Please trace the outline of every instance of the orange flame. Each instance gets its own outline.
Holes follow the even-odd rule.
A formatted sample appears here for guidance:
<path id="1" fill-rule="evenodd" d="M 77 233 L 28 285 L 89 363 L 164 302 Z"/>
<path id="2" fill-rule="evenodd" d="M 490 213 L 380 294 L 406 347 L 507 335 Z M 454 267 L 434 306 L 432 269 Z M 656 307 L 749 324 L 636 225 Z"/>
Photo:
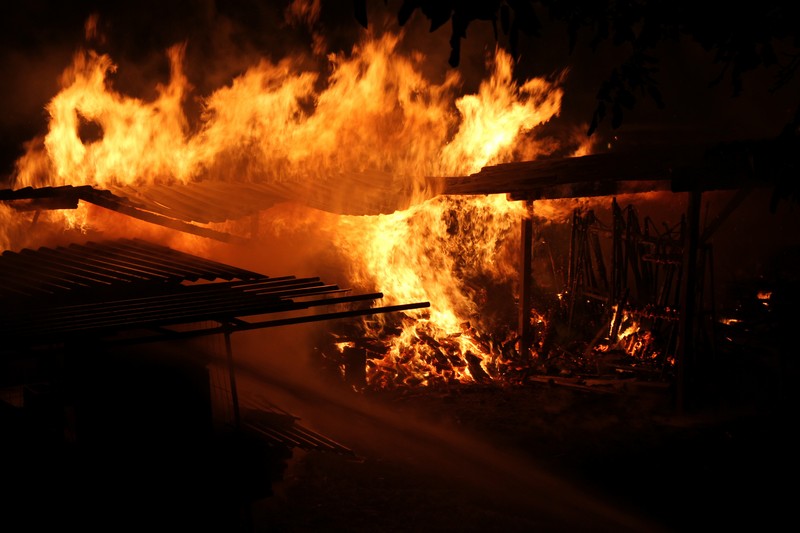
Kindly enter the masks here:
<path id="1" fill-rule="evenodd" d="M 300 181 L 310 184 L 348 170 L 388 172 L 421 194 L 409 210 L 371 217 L 341 216 L 331 222 L 331 238 L 339 253 L 347 257 L 349 283 L 382 290 L 390 302 L 430 300 L 430 312 L 409 316 L 401 334 L 392 338 L 385 357 L 375 362 L 375 382 L 391 381 L 399 369 L 419 383 L 429 383 L 438 378 L 468 381 L 494 375 L 498 356 L 486 348 L 474 326 L 480 323 L 485 295 L 469 283 L 471 279 L 514 285 L 516 266 L 507 245 L 514 242 L 519 220 L 528 214 L 524 205 L 499 196 L 446 198 L 432 197 L 425 189 L 425 177 L 474 173 L 486 165 L 536 157 L 535 128 L 559 115 L 564 73 L 553 81 L 537 78 L 516 84 L 511 56 L 497 48 L 490 64 L 490 75 L 475 94 L 457 96 L 461 80 L 457 71 L 450 71 L 439 84 L 421 74 L 425 56 L 418 52 L 403 56 L 397 47 L 403 35 L 387 33 L 381 36 L 368 35 L 349 55 L 328 55 L 329 76 L 322 81 L 319 73 L 300 69 L 301 59 L 289 57 L 275 63 L 264 59 L 202 100 L 203 112 L 198 124 L 191 124 L 183 108 L 192 89 L 183 71 L 184 46 L 174 46 L 167 51 L 172 71 L 168 83 L 157 86 L 153 102 L 131 97 L 114 90 L 110 78 L 117 68 L 109 56 L 80 51 L 62 77 L 63 89 L 48 103 L 49 131 L 42 139 L 32 141 L 16 165 L 16 185 L 136 185 L 147 183 L 217 179 L 265 182 Z M 312 22 L 317 3 L 298 2 L 292 16 Z M 381 335 L 382 324 L 365 334 Z"/>

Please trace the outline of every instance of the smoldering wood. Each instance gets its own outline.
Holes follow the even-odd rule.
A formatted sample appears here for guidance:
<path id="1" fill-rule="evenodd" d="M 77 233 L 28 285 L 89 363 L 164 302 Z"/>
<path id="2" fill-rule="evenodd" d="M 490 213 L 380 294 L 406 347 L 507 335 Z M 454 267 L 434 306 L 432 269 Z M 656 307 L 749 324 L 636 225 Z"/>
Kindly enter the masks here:
<path id="1" fill-rule="evenodd" d="M 583 214 L 577 208 L 574 213 L 569 255 L 570 259 L 567 325 L 574 324 L 578 312 L 581 321 L 599 320 L 600 325 L 595 336 L 583 350 L 584 357 L 589 357 L 604 339 L 610 345 L 616 342 L 623 325 L 623 318 L 640 321 L 638 334 L 658 335 L 659 366 L 663 371 L 669 357 L 674 356 L 676 347 L 672 339 L 681 317 L 679 310 L 680 295 L 672 292 L 676 277 L 681 274 L 684 245 L 676 234 L 682 231 L 680 223 L 673 227 L 666 226 L 663 233 L 655 232 L 653 222 L 646 219 L 644 225 L 640 224 L 634 209 L 630 205 L 623 210 L 612 197 L 610 229 L 590 212 Z M 611 256 L 608 260 L 611 282 L 608 286 L 596 283 L 602 276 L 601 264 L 605 264 L 607 260 L 602 254 L 595 251 L 604 249 L 598 240 L 601 235 L 610 241 Z M 600 305 L 582 305 L 591 301 Z M 637 337 L 630 336 L 628 345 Z M 576 306 L 580 301 L 581 309 Z"/>

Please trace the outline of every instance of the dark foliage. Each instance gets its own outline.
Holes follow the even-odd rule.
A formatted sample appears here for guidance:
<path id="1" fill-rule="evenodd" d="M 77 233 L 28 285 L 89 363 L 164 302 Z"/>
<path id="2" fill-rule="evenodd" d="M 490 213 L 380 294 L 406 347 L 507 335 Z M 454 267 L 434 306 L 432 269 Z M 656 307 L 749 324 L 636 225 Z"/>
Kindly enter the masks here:
<path id="1" fill-rule="evenodd" d="M 627 45 L 630 50 L 629 58 L 613 69 L 597 93 L 598 104 L 590 127 L 590 134 L 610 112 L 612 127 L 617 128 L 622 123 L 623 111 L 636 105 L 637 95 L 652 98 L 659 106 L 663 105 L 656 77 L 658 59 L 655 49 L 661 42 L 683 38 L 694 40 L 712 53 L 719 72 L 714 84 L 729 79 L 734 96 L 743 91 L 743 74 L 761 68 L 775 68 L 775 88 L 783 86 L 794 77 L 800 64 L 800 27 L 797 16 L 800 11 L 796 2 L 775 0 L 743 4 L 714 1 L 710 2 L 623 0 L 496 0 L 475 3 L 437 0 L 405 0 L 397 12 L 398 22 L 403 26 L 417 10 L 430 21 L 430 31 L 434 31 L 450 21 L 452 27 L 450 65 L 457 68 L 460 61 L 460 43 L 473 21 L 492 21 L 497 36 L 498 28 L 507 38 L 509 51 L 513 57 L 519 57 L 519 35 L 539 37 L 544 19 L 563 24 L 568 34 L 571 52 L 577 47 L 582 36 L 589 34 L 587 45 L 595 49 L 604 41 L 619 46 Z M 354 0 L 356 18 L 364 26 L 368 26 L 366 0 Z"/>
<path id="2" fill-rule="evenodd" d="M 497 37 L 502 31 L 509 53 L 515 58 L 519 57 L 520 36 L 539 38 L 544 22 L 561 24 L 568 34 L 571 53 L 582 43 L 595 51 L 604 42 L 628 50 L 627 58 L 612 68 L 596 93 L 596 104 L 587 133 L 591 136 L 603 121 L 610 117 L 612 130 L 623 124 L 625 111 L 633 109 L 641 99 L 651 99 L 660 107 L 666 107 L 659 89 L 658 71 L 659 61 L 658 46 L 667 42 L 684 39 L 697 43 L 710 53 L 717 74 L 711 84 L 730 83 L 732 97 L 743 93 L 745 74 L 758 71 L 774 76 L 772 90 L 777 91 L 794 79 L 800 66 L 800 3 L 789 0 L 769 0 L 745 3 L 679 0 L 495 0 L 475 3 L 437 0 L 405 0 L 397 12 L 398 22 L 403 26 L 417 10 L 430 21 L 430 30 L 434 31 L 448 22 L 452 25 L 449 64 L 456 68 L 460 61 L 460 44 L 470 24 L 475 21 L 492 21 Z M 794 119 L 779 134 L 780 144 L 796 145 L 800 132 L 800 98 Z M 794 176 L 788 177 L 782 171 L 776 196 L 784 198 L 800 199 Z M 354 0 L 357 21 L 367 27 L 366 0 Z"/>

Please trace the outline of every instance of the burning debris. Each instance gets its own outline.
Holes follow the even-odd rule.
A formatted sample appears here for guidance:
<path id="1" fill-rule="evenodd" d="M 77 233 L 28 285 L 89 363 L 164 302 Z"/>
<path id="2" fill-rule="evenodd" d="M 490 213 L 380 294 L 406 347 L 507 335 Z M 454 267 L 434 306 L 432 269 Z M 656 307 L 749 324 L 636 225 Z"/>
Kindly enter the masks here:
<path id="1" fill-rule="evenodd" d="M 366 35 L 349 55 L 330 55 L 326 74 L 307 70 L 303 57 L 287 57 L 275 63 L 264 59 L 203 99 L 203 112 L 193 125 L 185 110 L 192 89 L 184 71 L 185 47 L 169 48 L 170 75 L 167 83 L 158 85 L 152 102 L 129 96 L 112 86 L 116 66 L 111 57 L 89 50 L 78 51 L 62 78 L 62 90 L 48 103 L 49 132 L 29 143 L 27 153 L 18 160 L 13 180 L 17 190 L 92 186 L 84 200 L 167 226 L 163 217 L 176 218 L 202 236 L 220 236 L 219 228 L 246 224 L 254 244 L 271 231 L 302 235 L 308 244 L 333 243 L 332 252 L 350 283 L 368 291 L 380 286 L 389 305 L 410 298 L 432 301 L 430 312 L 407 314 L 401 322 L 362 324 L 377 337 L 384 331 L 399 331 L 372 373 L 376 382 L 391 369 L 409 365 L 407 383 L 434 383 L 441 372 L 446 381 L 486 380 L 508 372 L 508 363 L 500 356 L 513 342 L 509 327 L 500 335 L 493 334 L 508 317 L 506 308 L 496 317 L 484 304 L 503 299 L 513 305 L 514 255 L 508 252 L 525 207 L 500 195 L 444 198 L 431 176 L 458 175 L 553 148 L 537 136 L 537 128 L 559 114 L 562 78 L 513 81 L 511 57 L 498 48 L 488 63 L 489 76 L 474 94 L 458 95 L 461 80 L 455 71 L 437 83 L 422 75 L 423 54 L 400 55 L 401 34 Z M 234 209 L 207 209 L 206 217 L 195 208 L 227 182 L 232 190 L 259 187 L 275 193 L 264 201 L 257 222 L 235 220 Z M 37 213 L 36 224 L 59 223 L 85 231 L 102 222 L 97 210 L 76 201 L 78 209 Z M 309 206 L 301 217 L 286 218 L 281 206 L 287 202 Z M 196 200 L 180 199 L 189 185 Z M 360 195 L 375 204 L 357 207 Z"/>
<path id="2" fill-rule="evenodd" d="M 110 56 L 91 49 L 79 50 L 61 78 L 62 89 L 48 102 L 48 131 L 29 142 L 12 175 L 13 191 L 2 198 L 30 200 L 19 191 L 81 191 L 52 198 L 70 203 L 45 211 L 32 204 L 6 218 L 2 243 L 17 249 L 21 225 L 116 233 L 134 229 L 106 212 L 111 210 L 205 237 L 241 236 L 251 255 L 270 260 L 320 262 L 359 289 L 384 291 L 388 306 L 405 301 L 429 301 L 431 308 L 363 321 L 320 342 L 319 353 L 357 383 L 373 387 L 416 386 L 494 381 L 519 382 L 538 376 L 600 379 L 610 374 L 669 380 L 681 339 L 678 328 L 686 302 L 680 286 L 687 273 L 689 223 L 661 227 L 613 204 L 610 224 L 603 224 L 591 209 L 573 213 L 567 256 L 542 249 L 553 271 L 546 291 L 542 280 L 518 277 L 532 268 L 530 257 L 519 263 L 518 243 L 531 240 L 523 228 L 533 216 L 542 226 L 564 219 L 548 212 L 550 199 L 605 196 L 661 191 L 711 190 L 731 165 L 714 168 L 709 179 L 686 185 L 699 160 L 710 169 L 704 145 L 658 153 L 592 154 L 593 144 L 585 138 L 555 139 L 543 128 L 559 116 L 567 70 L 517 82 L 511 57 L 498 46 L 487 58 L 486 78 L 468 95 L 458 71 L 436 80 L 425 74 L 425 54 L 406 51 L 405 34 L 368 30 L 349 53 L 320 53 L 325 40 L 316 40 L 312 55 L 291 53 L 277 60 L 263 57 L 206 95 L 195 95 L 186 71 L 186 43 L 168 47 L 169 76 L 152 90 L 150 100 L 131 96 L 115 84 L 118 67 Z M 208 245 L 163 231 L 156 236 L 186 250 Z M 268 247 L 278 240 L 291 247 L 289 254 L 271 254 Z M 97 20 L 87 23 L 87 39 L 97 43 Z M 354 361 L 364 360 L 364 377 L 352 377 Z M 741 185 L 742 169 L 722 187 Z"/>
<path id="3" fill-rule="evenodd" d="M 681 225 L 659 227 L 648 217 L 641 226 L 633 204 L 624 209 L 611 199 L 612 223 L 604 225 L 592 209 L 574 209 L 571 219 L 571 237 L 562 240 L 570 244 L 557 251 L 558 238 L 552 243 L 543 236 L 552 224 L 548 219 L 540 219 L 533 255 L 553 275 L 546 281 L 533 278 L 533 299 L 528 318 L 532 337 L 527 351 L 522 351 L 519 331 L 511 327 L 520 304 L 518 277 L 474 269 L 468 264 L 489 265 L 475 258 L 480 252 L 468 246 L 459 246 L 458 221 L 476 213 L 463 208 L 441 217 L 442 241 L 431 246 L 451 249 L 447 268 L 456 274 L 457 294 L 471 294 L 469 317 L 446 332 L 437 329 L 442 322 L 431 319 L 432 309 L 419 316 L 399 315 L 382 322 L 372 321 L 328 332 L 317 348 L 321 364 L 345 378 L 361 371 L 363 375 L 354 382 L 369 389 L 428 386 L 446 386 L 458 383 L 523 383 L 530 380 L 556 379 L 577 384 L 593 383 L 616 386 L 631 378 L 667 387 L 674 377 L 673 369 L 677 332 L 683 232 Z M 503 257 L 519 238 L 518 232 L 508 229 L 493 243 L 494 257 Z"/>

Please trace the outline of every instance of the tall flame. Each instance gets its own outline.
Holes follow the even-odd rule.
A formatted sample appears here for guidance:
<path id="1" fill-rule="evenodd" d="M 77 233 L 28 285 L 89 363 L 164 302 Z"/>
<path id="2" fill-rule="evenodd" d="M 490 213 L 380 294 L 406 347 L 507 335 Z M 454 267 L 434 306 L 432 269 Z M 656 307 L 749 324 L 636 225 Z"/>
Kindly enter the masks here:
<path id="1" fill-rule="evenodd" d="M 302 67 L 304 58 L 289 57 L 275 63 L 264 58 L 228 84 L 202 99 L 202 114 L 194 125 L 184 110 L 192 88 L 183 71 L 184 45 L 167 50 L 172 72 L 167 83 L 158 85 L 152 102 L 124 95 L 113 87 L 111 78 L 117 68 L 110 57 L 89 51 L 80 51 L 62 77 L 63 88 L 46 107 L 50 117 L 48 134 L 29 143 L 27 153 L 19 159 L 14 177 L 18 186 L 80 184 L 103 186 L 209 179 L 273 182 L 288 180 L 310 182 L 348 171 L 377 171 L 389 173 L 419 191 L 427 176 L 462 175 L 476 172 L 486 165 L 510 161 L 522 154 L 528 159 L 536 156 L 533 130 L 558 115 L 562 99 L 561 76 L 552 81 L 537 78 L 515 83 L 512 58 L 498 47 L 490 61 L 490 74 L 475 94 L 458 95 L 462 81 L 457 71 L 449 71 L 438 84 L 422 74 L 425 55 L 417 51 L 405 56 L 398 51 L 403 34 L 386 33 L 380 36 L 368 35 L 348 54 L 327 55 L 327 77 Z M 490 375 L 490 355 L 476 343 L 474 325 L 480 322 L 486 297 L 474 282 L 479 280 L 508 285 L 517 283 L 507 244 L 514 243 L 519 220 L 528 213 L 525 207 L 502 196 L 450 197 L 421 197 L 410 209 L 380 216 L 343 216 L 328 220 L 331 240 L 348 265 L 349 283 L 382 290 L 390 301 L 431 301 L 430 313 L 410 317 L 404 332 L 393 339 L 382 364 L 396 369 L 402 364 L 428 375 L 433 371 L 412 346 L 422 333 L 433 339 L 456 339 L 448 377 L 471 381 L 479 370 L 470 358 L 478 357 L 482 371 Z M 300 220 L 294 222 L 297 232 L 304 226 Z"/>
<path id="2" fill-rule="evenodd" d="M 62 76 L 63 89 L 46 107 L 50 116 L 49 129 L 41 145 L 33 142 L 17 166 L 16 181 L 18 185 L 54 185 L 89 184 L 102 186 L 110 184 L 135 184 L 147 181 L 189 180 L 196 171 L 196 161 L 186 137 L 188 124 L 182 108 L 188 84 L 182 70 L 183 47 L 175 47 L 167 51 L 173 68 L 169 85 L 157 87 L 158 97 L 151 103 L 117 93 L 108 87 L 107 77 L 117 69 L 109 57 L 89 51 L 76 53 L 73 65 Z M 100 130 L 96 138 L 85 139 L 81 136 L 89 124 Z"/>

